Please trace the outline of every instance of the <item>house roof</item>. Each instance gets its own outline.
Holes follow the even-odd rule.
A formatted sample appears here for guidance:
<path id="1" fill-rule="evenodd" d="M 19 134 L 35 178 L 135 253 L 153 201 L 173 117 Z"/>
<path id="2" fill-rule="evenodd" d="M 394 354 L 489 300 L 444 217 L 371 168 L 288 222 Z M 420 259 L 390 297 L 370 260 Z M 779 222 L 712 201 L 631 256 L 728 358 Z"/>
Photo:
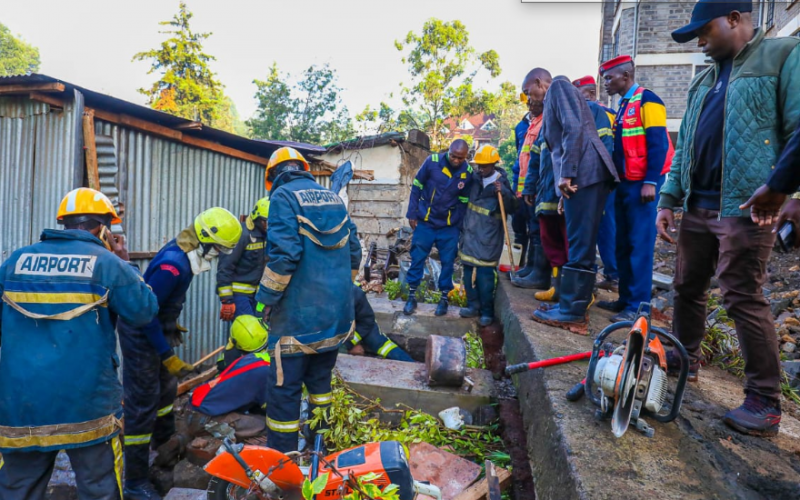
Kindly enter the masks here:
<path id="1" fill-rule="evenodd" d="M 76 90 L 84 96 L 85 106 L 113 113 L 123 114 L 177 131 L 184 135 L 209 141 L 250 154 L 267 158 L 276 150 L 284 146 L 290 146 L 305 154 L 320 154 L 326 151 L 324 147 L 310 144 L 285 141 L 250 139 L 220 130 L 144 106 L 136 104 L 79 86 L 56 78 L 41 74 L 32 74 L 0 77 L 0 91 L 11 86 L 20 86 L 20 94 L 26 94 L 25 88 L 41 84 L 61 84 L 64 90 L 48 91 L 48 95 L 65 97 L 71 100 Z"/>

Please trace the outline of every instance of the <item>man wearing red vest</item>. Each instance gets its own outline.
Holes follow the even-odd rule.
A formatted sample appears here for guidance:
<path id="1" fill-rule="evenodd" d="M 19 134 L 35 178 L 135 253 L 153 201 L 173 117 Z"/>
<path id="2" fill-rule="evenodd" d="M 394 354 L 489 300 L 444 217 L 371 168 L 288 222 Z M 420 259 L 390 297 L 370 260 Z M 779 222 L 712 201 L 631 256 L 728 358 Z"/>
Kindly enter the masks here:
<path id="1" fill-rule="evenodd" d="M 658 193 L 671 164 L 674 151 L 666 129 L 666 109 L 662 100 L 651 91 L 639 86 L 635 81 L 635 69 L 631 56 L 623 55 L 601 64 L 600 70 L 608 95 L 620 95 L 619 107 L 614 124 L 614 146 L 613 157 L 620 179 L 616 194 L 615 209 L 617 232 L 616 254 L 620 278 L 618 300 L 599 302 L 597 306 L 617 313 L 611 321 L 633 320 L 641 302 L 650 303 L 652 291 L 652 276 L 656 231 L 654 224 L 657 215 Z"/>

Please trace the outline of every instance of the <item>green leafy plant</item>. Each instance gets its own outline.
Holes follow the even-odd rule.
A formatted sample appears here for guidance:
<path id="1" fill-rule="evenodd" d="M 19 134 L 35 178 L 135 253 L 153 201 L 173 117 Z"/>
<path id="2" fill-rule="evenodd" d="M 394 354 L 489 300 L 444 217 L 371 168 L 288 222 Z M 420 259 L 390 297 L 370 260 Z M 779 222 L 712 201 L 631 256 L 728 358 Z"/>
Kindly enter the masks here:
<path id="1" fill-rule="evenodd" d="M 384 289 L 388 296 L 389 300 L 396 300 L 401 294 L 401 290 L 402 284 L 397 280 L 387 280 L 384 286 Z"/>
<path id="2" fill-rule="evenodd" d="M 467 362 L 467 368 L 475 368 L 484 369 L 486 368 L 485 361 L 485 353 L 481 338 L 471 332 L 467 332 L 463 338 L 466 346 Z"/>
<path id="3" fill-rule="evenodd" d="M 313 500 L 314 496 L 323 492 L 328 481 L 329 473 L 326 473 L 316 478 L 313 482 L 306 478 L 303 483 L 302 488 L 302 494 L 305 500 Z"/>

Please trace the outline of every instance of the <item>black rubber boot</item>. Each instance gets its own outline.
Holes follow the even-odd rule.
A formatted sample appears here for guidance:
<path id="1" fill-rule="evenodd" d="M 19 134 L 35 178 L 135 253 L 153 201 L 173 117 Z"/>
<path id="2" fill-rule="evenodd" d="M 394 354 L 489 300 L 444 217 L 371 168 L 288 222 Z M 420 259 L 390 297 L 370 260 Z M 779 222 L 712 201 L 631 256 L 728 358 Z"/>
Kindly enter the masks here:
<path id="1" fill-rule="evenodd" d="M 123 496 L 124 500 L 162 500 L 162 498 L 150 481 L 146 479 L 139 479 L 141 480 L 127 481 L 126 480 L 123 492 Z"/>
<path id="2" fill-rule="evenodd" d="M 564 266 L 562 272 L 559 306 L 548 310 L 538 310 L 533 313 L 533 319 L 543 323 L 568 329 L 576 333 L 589 334 L 585 330 L 588 323 L 588 317 L 587 312 L 593 301 L 593 290 L 596 277 L 595 272 L 571 268 Z"/>
<path id="3" fill-rule="evenodd" d="M 459 312 L 459 316 L 463 318 L 474 318 L 480 316 L 480 304 L 476 301 L 472 302 L 472 301 L 468 303 L 467 307 L 461 308 Z"/>
<path id="4" fill-rule="evenodd" d="M 546 290 L 550 288 L 551 284 L 550 276 L 551 270 L 550 266 L 543 249 L 540 245 L 533 245 L 533 255 L 531 255 L 532 263 L 532 271 L 523 277 L 518 276 L 511 280 L 513 285 L 521 288 Z"/>
<path id="5" fill-rule="evenodd" d="M 534 269 L 535 255 L 537 246 L 541 249 L 540 245 L 536 245 L 530 240 L 532 239 L 527 239 L 525 246 L 525 263 L 523 267 L 515 274 L 516 277 L 521 278 L 528 276 Z"/>
<path id="6" fill-rule="evenodd" d="M 730 427 L 744 434 L 765 437 L 772 437 L 778 434 L 781 418 L 780 401 L 753 393 L 748 391 L 744 403 L 739 407 L 726 413 L 722 421 Z"/>
<path id="7" fill-rule="evenodd" d="M 443 316 L 447 314 L 448 306 L 448 298 L 444 297 L 440 299 L 440 300 L 435 311 L 435 316 Z"/>
<path id="8" fill-rule="evenodd" d="M 405 306 L 403 310 L 404 315 L 411 315 L 416 310 L 417 306 L 417 301 L 415 296 L 416 290 L 410 290 L 409 293 L 408 299 Z"/>

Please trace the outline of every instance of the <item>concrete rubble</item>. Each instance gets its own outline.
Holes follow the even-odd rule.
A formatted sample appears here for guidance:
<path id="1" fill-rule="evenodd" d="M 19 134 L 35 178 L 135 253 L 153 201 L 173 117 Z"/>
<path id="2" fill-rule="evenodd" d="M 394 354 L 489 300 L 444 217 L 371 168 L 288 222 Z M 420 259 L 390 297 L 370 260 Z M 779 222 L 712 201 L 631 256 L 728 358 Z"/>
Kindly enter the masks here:
<path id="1" fill-rule="evenodd" d="M 477 480 L 481 473 L 481 466 L 443 450 L 426 443 L 419 443 L 409 446 L 411 471 L 414 478 L 419 481 L 426 481 L 438 486 L 441 490 L 443 500 L 451 500 Z"/>

